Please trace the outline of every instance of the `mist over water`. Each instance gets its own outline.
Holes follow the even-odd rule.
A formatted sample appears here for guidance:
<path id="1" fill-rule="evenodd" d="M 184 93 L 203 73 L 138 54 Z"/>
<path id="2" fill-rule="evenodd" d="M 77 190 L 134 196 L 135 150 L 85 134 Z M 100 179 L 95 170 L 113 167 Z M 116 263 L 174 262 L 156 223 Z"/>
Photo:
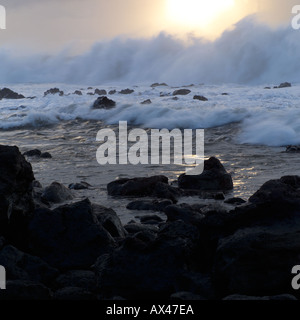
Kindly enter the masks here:
<path id="1" fill-rule="evenodd" d="M 284 81 L 300 82 L 300 31 L 295 31 L 289 26 L 273 29 L 257 22 L 255 18 L 251 16 L 242 20 L 231 30 L 224 32 L 222 36 L 213 42 L 199 38 L 191 38 L 186 42 L 164 33 L 149 39 L 133 39 L 117 38 L 97 43 L 86 53 L 71 57 L 68 48 L 55 55 L 32 54 L 25 56 L 8 49 L 0 49 L 0 83 L 60 83 L 97 85 L 105 83 L 122 82 L 136 84 L 151 81 L 162 81 L 172 85 L 178 85 L 194 83 L 218 84 L 223 83 L 255 84 L 268 83 L 276 83 Z"/>

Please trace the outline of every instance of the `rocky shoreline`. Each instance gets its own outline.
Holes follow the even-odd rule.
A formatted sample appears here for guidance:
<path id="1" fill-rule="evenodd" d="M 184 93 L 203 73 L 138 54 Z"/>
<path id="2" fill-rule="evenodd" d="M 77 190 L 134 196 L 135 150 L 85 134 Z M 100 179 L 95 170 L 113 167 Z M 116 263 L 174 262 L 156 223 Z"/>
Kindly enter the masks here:
<path id="1" fill-rule="evenodd" d="M 226 200 L 223 193 L 233 188 L 232 179 L 218 159 L 211 158 L 205 162 L 205 169 L 202 175 L 191 178 L 183 175 L 178 178 L 178 187 L 170 185 L 167 177 L 159 176 L 116 180 L 107 185 L 108 196 L 128 198 L 128 209 L 133 210 L 148 210 L 150 215 L 143 216 L 140 223 L 133 222 L 123 226 L 114 210 L 93 203 L 88 199 L 77 202 L 68 203 L 76 189 L 89 186 L 75 184 L 68 188 L 56 182 L 45 188 L 36 180 L 30 164 L 16 147 L 0 146 L 0 264 L 7 269 L 7 290 L 0 290 L 0 300 L 95 300 L 118 299 L 212 300 L 295 300 L 300 298 L 300 294 L 292 288 L 292 268 L 300 263 L 300 176 L 289 176 L 267 182 L 247 201 L 236 198 Z M 199 204 L 177 204 L 179 198 L 187 195 L 199 197 Z M 200 200 L 209 198 L 215 199 L 219 209 L 214 209 Z M 161 212 L 166 216 L 166 220 L 161 219 L 155 212 Z M 129 198 L 134 196 L 142 199 L 133 202 Z M 142 198 L 148 196 L 154 197 L 153 202 Z"/>

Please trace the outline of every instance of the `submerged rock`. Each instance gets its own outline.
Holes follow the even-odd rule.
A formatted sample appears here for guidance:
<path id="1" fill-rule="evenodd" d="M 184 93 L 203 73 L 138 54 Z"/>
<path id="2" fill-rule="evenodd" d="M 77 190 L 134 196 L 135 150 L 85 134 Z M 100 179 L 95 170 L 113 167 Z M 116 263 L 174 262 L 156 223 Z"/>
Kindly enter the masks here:
<path id="1" fill-rule="evenodd" d="M 143 105 L 148 105 L 152 104 L 152 101 L 149 99 L 146 100 L 140 103 Z"/>
<path id="2" fill-rule="evenodd" d="M 179 177 L 178 182 L 179 187 L 185 189 L 193 189 L 207 191 L 227 191 L 233 189 L 233 183 L 231 175 L 226 171 L 224 167 L 218 159 L 213 157 L 204 162 L 204 172 L 200 175 L 191 176 L 184 174 Z"/>
<path id="3" fill-rule="evenodd" d="M 134 210 L 143 211 L 143 210 L 148 211 L 164 211 L 166 207 L 173 204 L 174 203 L 170 200 L 164 200 L 160 201 L 156 200 L 150 201 L 146 201 L 138 200 L 140 201 L 135 201 L 128 204 L 126 208 L 130 210 Z"/>

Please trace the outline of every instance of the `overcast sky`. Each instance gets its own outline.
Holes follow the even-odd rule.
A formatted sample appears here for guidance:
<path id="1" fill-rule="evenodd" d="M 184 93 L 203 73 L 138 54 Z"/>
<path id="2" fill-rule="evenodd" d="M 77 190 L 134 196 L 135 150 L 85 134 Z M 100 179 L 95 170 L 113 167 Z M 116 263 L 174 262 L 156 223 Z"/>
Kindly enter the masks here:
<path id="1" fill-rule="evenodd" d="M 81 49 L 86 48 L 96 41 L 122 35 L 133 37 L 147 37 L 157 34 L 162 30 L 173 34 L 193 31 L 180 29 L 168 22 L 165 4 L 166 0 L 59 0 L 0 0 L 0 4 L 6 7 L 7 15 L 7 30 L 0 30 L 0 48 L 9 47 L 26 50 L 52 51 L 68 46 L 74 46 Z M 232 24 L 249 14 L 259 13 L 260 19 L 274 26 L 284 22 L 288 23 L 291 18 L 291 9 L 293 5 L 300 4 L 300 0 L 235 0 L 235 10 L 206 30 L 207 35 L 215 33 L 216 35 Z M 206 33 L 202 30 L 202 36 Z"/>

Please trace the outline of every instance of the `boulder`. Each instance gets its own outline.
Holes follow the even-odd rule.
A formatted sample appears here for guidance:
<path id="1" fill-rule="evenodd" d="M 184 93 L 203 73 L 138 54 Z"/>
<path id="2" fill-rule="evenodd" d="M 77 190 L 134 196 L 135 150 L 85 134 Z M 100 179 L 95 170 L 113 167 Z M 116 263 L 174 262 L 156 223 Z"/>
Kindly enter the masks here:
<path id="1" fill-rule="evenodd" d="M 85 270 L 71 270 L 63 274 L 59 275 L 55 281 L 55 286 L 60 289 L 63 288 L 69 287 L 73 287 L 82 288 L 88 291 L 93 292 L 96 290 L 96 281 L 95 274 L 93 271 Z"/>
<path id="2" fill-rule="evenodd" d="M 289 145 L 291 146 L 287 146 L 286 149 L 286 153 L 300 153 L 300 146 L 295 146 Z"/>
<path id="3" fill-rule="evenodd" d="M 107 185 L 108 194 L 111 196 L 123 196 L 150 197 L 154 197 L 173 200 L 171 202 L 177 202 L 176 197 L 180 195 L 179 190 L 173 187 L 169 186 L 168 182 L 168 178 L 164 176 L 154 176 L 152 177 L 148 177 L 128 179 L 123 179 L 117 180 L 112 182 Z"/>
<path id="4" fill-rule="evenodd" d="M 169 86 L 165 83 L 154 83 L 150 86 L 153 88 L 159 87 L 162 86 Z"/>
<path id="5" fill-rule="evenodd" d="M 43 283 L 44 284 L 49 284 L 56 278 L 58 274 L 58 270 L 49 266 L 48 264 L 39 258 L 20 251 L 12 246 L 6 245 L 0 252 L 0 263 L 6 270 L 7 280 L 25 280 Z"/>
<path id="6" fill-rule="evenodd" d="M 196 95 L 192 98 L 195 100 L 204 101 L 208 101 L 208 99 L 206 97 L 198 95 Z"/>
<path id="7" fill-rule="evenodd" d="M 61 184 L 57 182 L 53 182 L 50 186 L 46 187 L 41 196 L 43 201 L 50 202 L 58 204 L 68 200 L 72 200 L 73 196 L 70 190 Z"/>
<path id="8" fill-rule="evenodd" d="M 199 209 L 187 204 L 181 204 L 179 205 L 171 205 L 167 207 L 166 207 L 164 211 L 168 218 L 168 222 L 173 221 L 181 220 L 191 224 L 196 225 L 205 217 L 202 213 L 201 208 L 199 211 Z"/>
<path id="9" fill-rule="evenodd" d="M 108 233 L 113 237 L 117 237 L 120 238 L 125 237 L 127 233 L 125 229 L 124 229 L 120 220 L 118 216 L 114 210 L 98 205 L 94 204 L 92 206 L 93 212 L 96 216 L 101 226 L 105 228 Z"/>
<path id="10" fill-rule="evenodd" d="M 128 299 L 166 299 L 180 287 L 180 279 L 184 271 L 184 263 L 187 250 L 185 242 L 181 239 L 177 239 L 170 241 L 163 241 L 145 242 L 135 237 L 136 238 L 127 238 L 121 247 L 117 249 L 110 254 L 100 256 L 95 265 L 95 269 L 98 289 L 102 294 L 104 298 L 109 298 L 113 296 L 121 296 Z"/>
<path id="11" fill-rule="evenodd" d="M 63 96 L 64 94 L 64 92 L 57 88 L 52 88 L 50 89 L 45 92 L 44 93 L 44 97 L 50 94 L 55 95 L 55 94 L 59 94 L 59 96 Z"/>
<path id="12" fill-rule="evenodd" d="M 121 94 L 128 95 L 134 93 L 134 90 L 130 89 L 124 89 L 119 92 Z"/>
<path id="13" fill-rule="evenodd" d="M 108 94 L 111 95 L 117 94 L 115 93 L 118 91 L 115 90 L 110 90 Z"/>
<path id="14" fill-rule="evenodd" d="M 276 232 L 275 230 L 265 230 L 261 228 L 251 228 L 240 230 L 231 236 L 223 239 L 219 242 L 213 269 L 213 281 L 219 296 L 226 296 L 238 293 L 242 295 L 253 296 L 270 296 L 277 295 L 283 292 L 292 294 L 291 277 L 291 271 L 294 265 L 299 264 L 300 246 L 300 233 L 291 231 L 287 233 Z"/>
<path id="15" fill-rule="evenodd" d="M 59 207 L 52 211 L 48 209 L 37 209 L 29 225 L 29 248 L 32 253 L 40 257 L 52 266 L 61 270 L 84 269 L 89 268 L 101 254 L 109 252 L 115 244 L 115 242 L 112 237 L 107 231 L 99 222 L 97 215 L 93 210 L 93 206 L 87 198 L 86 200 L 76 203 Z"/>
<path id="16" fill-rule="evenodd" d="M 231 175 L 226 171 L 224 167 L 218 159 L 213 157 L 204 162 L 204 172 L 200 175 L 188 175 L 184 174 L 179 177 L 178 182 L 179 187 L 183 189 L 193 189 L 207 191 L 227 191 L 233 189 L 233 183 Z"/>
<path id="17" fill-rule="evenodd" d="M 30 281 L 18 280 L 7 280 L 6 290 L 0 290 L 0 300 L 49 300 L 52 298 L 52 294 L 50 290 L 46 287 L 40 283 Z"/>
<path id="18" fill-rule="evenodd" d="M 82 92 L 83 91 L 77 90 L 76 91 L 75 90 L 73 94 L 76 95 L 82 96 L 83 95 Z"/>
<path id="19" fill-rule="evenodd" d="M 136 234 L 140 232 L 149 231 L 153 233 L 157 233 L 158 232 L 158 228 L 156 226 L 144 225 L 136 223 L 130 223 L 126 225 L 125 224 L 124 229 L 130 234 Z"/>
<path id="20" fill-rule="evenodd" d="M 278 88 L 287 88 L 292 87 L 291 83 L 287 82 L 283 82 L 285 83 L 281 83 Z"/>
<path id="21" fill-rule="evenodd" d="M 178 89 L 180 90 L 176 90 L 173 92 L 173 96 L 180 95 L 187 95 L 191 93 L 191 90 L 187 89 Z"/>
<path id="22" fill-rule="evenodd" d="M 149 99 L 146 100 L 140 103 L 143 105 L 148 105 L 152 104 L 152 101 Z"/>
<path id="23" fill-rule="evenodd" d="M 28 221 L 34 210 L 34 204 L 32 194 L 32 183 L 34 179 L 31 164 L 26 161 L 17 147 L 4 146 L 0 145 L 0 217 L 0 235 L 4 236 L 14 245 L 21 248 L 25 247 L 27 235 L 26 234 Z"/>
<path id="24" fill-rule="evenodd" d="M 0 89 L 0 100 L 3 99 L 23 99 L 26 97 L 22 95 L 15 92 L 8 88 L 2 88 L 4 89 Z"/>
<path id="25" fill-rule="evenodd" d="M 173 204 L 174 203 L 170 200 L 164 200 L 160 201 L 156 200 L 150 201 L 137 200 L 139 201 L 134 201 L 129 203 L 126 208 L 129 210 L 146 211 L 164 211 L 166 207 Z"/>
<path id="26" fill-rule="evenodd" d="M 107 91 L 102 89 L 103 90 L 97 89 L 95 89 L 94 94 L 95 95 L 101 95 L 102 96 L 107 95 Z"/>
<path id="27" fill-rule="evenodd" d="M 111 109 L 115 107 L 116 106 L 116 102 L 110 99 L 105 96 L 101 96 L 103 97 L 99 97 L 94 103 L 92 108 L 95 109 Z"/>

